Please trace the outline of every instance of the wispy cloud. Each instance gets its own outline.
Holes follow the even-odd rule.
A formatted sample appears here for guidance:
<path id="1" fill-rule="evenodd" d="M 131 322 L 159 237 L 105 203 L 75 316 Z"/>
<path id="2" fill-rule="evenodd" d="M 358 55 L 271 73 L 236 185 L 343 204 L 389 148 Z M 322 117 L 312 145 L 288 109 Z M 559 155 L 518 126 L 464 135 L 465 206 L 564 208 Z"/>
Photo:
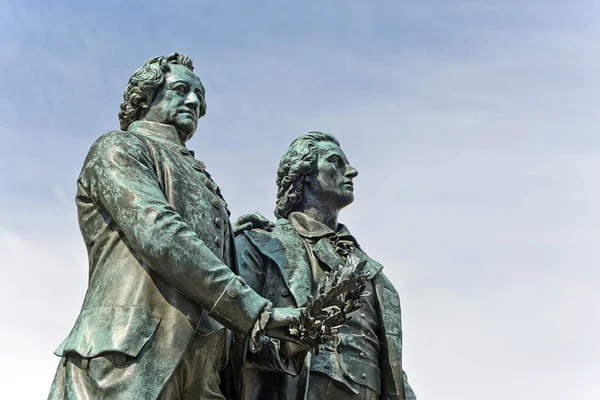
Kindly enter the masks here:
<path id="1" fill-rule="evenodd" d="M 6 78 L 0 106 L 0 167 L 3 185 L 0 194 L 0 264 L 7 277 L 0 299 L 5 306 L 1 340 L 6 362 L 1 388 L 35 386 L 25 398 L 40 398 L 46 394 L 58 360 L 51 353 L 70 330 L 85 294 L 87 259 L 77 226 L 74 203 L 75 181 L 88 148 L 101 133 L 117 127 L 117 111 L 127 78 L 147 57 L 179 50 L 191 56 L 208 90 L 208 111 L 190 145 L 209 167 L 236 216 L 255 209 L 271 217 L 275 194 L 274 178 L 279 158 L 292 140 L 309 129 L 333 132 L 360 173 L 356 181 L 356 201 L 341 216 L 369 254 L 382 263 L 402 295 L 405 345 L 405 367 L 421 399 L 596 399 L 600 394 L 598 384 L 600 322 L 596 316 L 599 251 L 597 245 L 600 195 L 594 174 L 599 168 L 600 141 L 595 133 L 599 87 L 595 48 L 598 35 L 598 5 L 589 1 L 566 2 L 478 1 L 420 2 L 292 3 L 265 2 L 263 7 L 237 2 L 179 2 L 171 4 L 106 2 L 101 4 L 8 2 L 0 5 L 2 52 L 0 74 Z"/>

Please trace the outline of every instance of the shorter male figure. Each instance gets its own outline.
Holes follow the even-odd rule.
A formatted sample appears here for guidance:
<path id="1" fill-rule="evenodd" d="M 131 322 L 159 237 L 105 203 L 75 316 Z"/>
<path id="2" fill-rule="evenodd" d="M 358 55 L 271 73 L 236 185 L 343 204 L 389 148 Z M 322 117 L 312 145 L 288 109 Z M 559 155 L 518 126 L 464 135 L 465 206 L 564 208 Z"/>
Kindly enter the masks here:
<path id="1" fill-rule="evenodd" d="M 277 176 L 278 196 L 275 214 L 279 218 L 272 232 L 256 229 L 245 232 L 236 238 L 236 244 L 239 272 L 253 289 L 272 302 L 277 307 L 303 307 L 308 295 L 316 296 L 328 273 L 336 270 L 351 254 L 366 262 L 366 270 L 369 276 L 364 308 L 358 310 L 340 331 L 338 338 L 329 344 L 317 355 L 309 354 L 304 358 L 300 348 L 291 350 L 289 345 L 282 347 L 277 340 L 272 340 L 257 353 L 246 352 L 246 365 L 242 368 L 244 379 L 240 396 L 246 400 L 263 399 L 343 400 L 354 399 L 372 400 L 379 399 L 416 399 L 402 369 L 402 337 L 400 304 L 397 292 L 381 271 L 382 266 L 365 254 L 347 228 L 338 222 L 339 211 L 354 201 L 353 181 L 358 171 L 350 165 L 337 140 L 329 133 L 311 132 L 294 141 L 281 160 Z M 297 364 L 304 360 L 304 368 Z"/>

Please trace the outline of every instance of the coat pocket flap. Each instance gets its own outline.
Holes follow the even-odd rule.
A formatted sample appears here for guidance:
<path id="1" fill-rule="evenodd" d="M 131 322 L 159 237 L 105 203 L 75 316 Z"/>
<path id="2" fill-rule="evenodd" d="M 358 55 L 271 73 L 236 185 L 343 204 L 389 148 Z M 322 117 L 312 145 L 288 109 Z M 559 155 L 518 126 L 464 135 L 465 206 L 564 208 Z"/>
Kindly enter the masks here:
<path id="1" fill-rule="evenodd" d="M 131 357 L 136 357 L 144 346 L 152 336 L 161 320 L 144 308 L 133 306 L 104 306 L 83 310 L 81 313 L 71 333 L 55 352 L 56 355 L 61 357 L 67 352 L 75 352 L 84 357 L 94 357 L 105 352 L 119 352 Z"/>

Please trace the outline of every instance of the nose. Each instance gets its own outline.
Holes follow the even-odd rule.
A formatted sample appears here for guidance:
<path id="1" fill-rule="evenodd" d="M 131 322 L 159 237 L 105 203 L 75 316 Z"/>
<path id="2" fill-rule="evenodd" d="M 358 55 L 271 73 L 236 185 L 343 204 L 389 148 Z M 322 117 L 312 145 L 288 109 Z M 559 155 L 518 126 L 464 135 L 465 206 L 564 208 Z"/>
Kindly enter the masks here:
<path id="1" fill-rule="evenodd" d="M 347 177 L 354 178 L 358 175 L 358 171 L 354 167 L 349 164 L 347 164 L 346 167 L 346 174 L 345 174 Z"/>
<path id="2" fill-rule="evenodd" d="M 200 106 L 201 102 L 198 96 L 195 92 L 191 91 L 188 95 L 185 100 L 185 104 L 189 107 L 195 110 Z"/>

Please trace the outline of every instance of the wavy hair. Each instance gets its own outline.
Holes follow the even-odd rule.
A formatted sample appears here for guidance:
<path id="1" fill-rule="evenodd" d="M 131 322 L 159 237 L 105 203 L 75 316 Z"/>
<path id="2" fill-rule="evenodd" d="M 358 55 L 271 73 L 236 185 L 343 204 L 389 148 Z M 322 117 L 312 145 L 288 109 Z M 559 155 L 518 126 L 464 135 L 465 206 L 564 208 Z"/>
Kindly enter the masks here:
<path id="1" fill-rule="evenodd" d="M 135 71 L 129 80 L 123 96 L 124 100 L 120 105 L 119 120 L 121 130 L 125 131 L 131 123 L 142 118 L 148 110 L 153 101 L 158 90 L 165 81 L 165 74 L 170 71 L 170 65 L 181 65 L 193 71 L 194 67 L 191 59 L 183 54 L 173 53 L 167 56 L 159 56 L 148 59 L 142 67 Z M 203 96 L 200 106 L 200 118 L 206 114 L 206 103 Z M 205 93 L 204 85 L 201 92 Z"/>
<path id="2" fill-rule="evenodd" d="M 304 182 L 310 180 L 310 175 L 314 170 L 317 160 L 317 143 L 322 141 L 331 142 L 338 146 L 340 145 L 338 141 L 333 135 L 323 132 L 310 132 L 293 141 L 287 151 L 282 158 L 279 165 L 276 182 L 278 187 L 275 214 L 276 218 L 287 218 L 290 213 L 302 202 Z"/>

